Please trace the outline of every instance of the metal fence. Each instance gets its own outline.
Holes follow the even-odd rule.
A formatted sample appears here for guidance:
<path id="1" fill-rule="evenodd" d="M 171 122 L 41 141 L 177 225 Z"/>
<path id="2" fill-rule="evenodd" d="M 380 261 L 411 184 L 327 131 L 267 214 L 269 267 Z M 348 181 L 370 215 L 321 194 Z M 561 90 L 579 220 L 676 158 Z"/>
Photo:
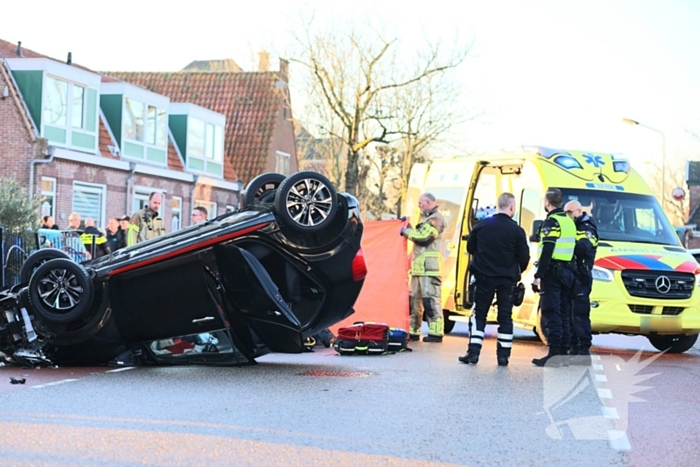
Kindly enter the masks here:
<path id="1" fill-rule="evenodd" d="M 0 289 L 9 288 L 19 283 L 20 271 L 23 264 L 27 256 L 38 247 L 36 240 L 29 240 L 25 237 L 15 234 L 8 233 L 4 228 L 0 227 L 0 252 L 1 256 L 0 261 L 1 265 L 0 280 Z"/>

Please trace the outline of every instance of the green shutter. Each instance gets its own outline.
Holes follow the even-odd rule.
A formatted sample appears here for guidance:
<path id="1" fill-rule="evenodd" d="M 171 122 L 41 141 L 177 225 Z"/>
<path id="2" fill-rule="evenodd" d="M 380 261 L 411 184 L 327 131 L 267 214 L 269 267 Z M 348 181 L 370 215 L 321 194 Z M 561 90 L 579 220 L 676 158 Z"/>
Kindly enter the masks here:
<path id="1" fill-rule="evenodd" d="M 43 71 L 12 71 L 13 75 L 32 118 L 37 128 L 41 128 L 42 103 L 43 89 Z"/>
<path id="2" fill-rule="evenodd" d="M 88 131 L 95 132 L 97 131 L 97 91 L 94 89 L 87 89 L 87 104 L 86 121 L 86 125 L 85 129 Z"/>
<path id="3" fill-rule="evenodd" d="M 116 140 L 121 146 L 122 122 L 122 95 L 101 95 L 99 100 L 101 108 Z M 143 157 L 142 155 L 138 157 Z"/>

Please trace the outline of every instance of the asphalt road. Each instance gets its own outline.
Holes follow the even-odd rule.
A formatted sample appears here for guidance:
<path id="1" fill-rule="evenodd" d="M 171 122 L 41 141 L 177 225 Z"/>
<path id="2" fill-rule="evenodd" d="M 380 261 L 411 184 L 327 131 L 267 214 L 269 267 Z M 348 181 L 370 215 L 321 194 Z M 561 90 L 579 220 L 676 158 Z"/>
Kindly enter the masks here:
<path id="1" fill-rule="evenodd" d="M 535 368 L 529 360 L 545 353 L 544 347 L 528 333 L 519 333 L 509 368 L 495 365 L 495 328 L 489 327 L 485 348 L 478 366 L 467 366 L 455 360 L 466 349 L 466 325 L 459 323 L 442 344 L 412 343 L 414 351 L 385 356 L 341 357 L 328 348 L 298 355 L 273 354 L 261 358 L 258 365 L 246 367 L 142 367 L 134 369 L 70 368 L 27 370 L 10 366 L 0 367 L 0 465 L 210 466 L 239 465 L 273 466 L 444 465 L 655 465 L 695 465 L 700 443 L 700 411 L 696 397 L 700 374 L 700 347 L 681 355 L 658 355 L 643 338 L 598 335 L 595 339 L 597 358 L 594 367 Z M 25 384 L 10 385 L 10 377 L 25 377 Z"/>

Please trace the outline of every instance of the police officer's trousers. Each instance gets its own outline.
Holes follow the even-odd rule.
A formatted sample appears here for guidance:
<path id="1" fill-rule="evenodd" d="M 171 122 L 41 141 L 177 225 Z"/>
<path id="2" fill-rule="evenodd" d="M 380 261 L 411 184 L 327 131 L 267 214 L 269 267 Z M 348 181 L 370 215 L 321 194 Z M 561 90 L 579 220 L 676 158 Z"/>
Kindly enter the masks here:
<path id="1" fill-rule="evenodd" d="M 542 316 L 542 322 L 548 346 L 556 348 L 568 348 L 570 344 L 571 298 L 571 290 L 574 284 L 574 276 L 572 270 L 559 265 L 553 265 L 541 280 L 540 295 L 540 304 Z"/>
<path id="2" fill-rule="evenodd" d="M 592 338 L 590 316 L 590 295 L 592 283 L 592 278 L 589 272 L 588 277 L 576 278 L 576 284 L 575 291 L 572 303 L 572 322 L 571 347 L 574 352 L 581 352 L 588 353 L 592 343 Z"/>
<path id="3" fill-rule="evenodd" d="M 411 276 L 411 305 L 410 328 L 409 332 L 413 335 L 419 335 L 423 318 L 424 311 L 428 322 L 430 335 L 441 336 L 444 334 L 443 316 L 441 304 L 441 278 L 434 276 Z"/>
<path id="4" fill-rule="evenodd" d="M 513 337 L 513 322 L 512 318 L 513 294 L 515 283 L 512 279 L 500 277 L 488 277 L 479 275 L 476 282 L 475 299 L 475 305 L 473 314 L 470 320 L 470 337 L 468 351 L 476 354 L 480 353 L 483 341 L 487 315 L 492 303 L 495 294 L 497 302 L 497 320 L 499 324 L 497 338 L 497 356 L 509 357 L 511 352 Z"/>

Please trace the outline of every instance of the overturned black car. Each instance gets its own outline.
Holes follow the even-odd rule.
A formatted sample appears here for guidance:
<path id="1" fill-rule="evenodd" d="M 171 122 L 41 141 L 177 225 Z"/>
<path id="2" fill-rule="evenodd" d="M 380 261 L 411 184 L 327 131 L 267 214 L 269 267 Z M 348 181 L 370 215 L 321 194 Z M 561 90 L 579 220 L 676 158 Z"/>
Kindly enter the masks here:
<path id="1" fill-rule="evenodd" d="M 80 364 L 244 364 L 269 351 L 290 353 L 303 352 L 305 338 L 351 315 L 367 271 L 360 244 L 363 228 L 356 198 L 337 191 L 326 177 L 314 172 L 301 172 L 288 176 L 264 174 L 251 181 L 243 194 L 243 209 L 80 264 L 58 249 L 41 249 L 31 254 L 24 265 L 24 282 L 0 293 L 0 350 L 7 360 L 23 365 Z"/>

